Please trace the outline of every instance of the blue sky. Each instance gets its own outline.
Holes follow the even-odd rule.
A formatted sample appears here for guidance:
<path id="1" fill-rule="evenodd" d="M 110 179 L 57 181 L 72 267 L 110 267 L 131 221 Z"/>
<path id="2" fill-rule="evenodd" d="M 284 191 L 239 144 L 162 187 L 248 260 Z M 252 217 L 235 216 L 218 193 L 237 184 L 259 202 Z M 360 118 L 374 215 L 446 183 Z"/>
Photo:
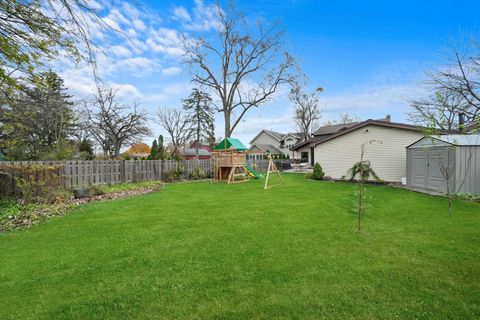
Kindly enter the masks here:
<path id="1" fill-rule="evenodd" d="M 382 117 L 389 113 L 394 121 L 403 122 L 409 109 L 406 99 L 417 97 L 425 93 L 422 83 L 425 71 L 441 62 L 450 41 L 463 33 L 477 33 L 480 8 L 480 1 L 364 1 L 264 0 L 260 1 L 237 1 L 237 6 L 250 20 L 261 18 L 268 22 L 280 20 L 286 31 L 286 48 L 297 58 L 308 78 L 310 87 L 322 86 L 325 90 L 321 97 L 322 121 L 336 119 L 341 112 L 355 113 L 364 119 Z M 100 74 L 107 84 L 119 88 L 123 99 L 135 99 L 148 111 L 152 113 L 152 119 L 157 108 L 180 107 L 182 98 L 188 96 L 191 86 L 188 70 L 181 63 L 180 36 L 211 36 L 214 32 L 213 14 L 215 2 L 205 0 L 155 1 L 115 1 L 113 6 L 91 0 L 109 22 L 128 35 L 128 40 L 113 34 L 98 34 Z M 234 134 L 247 142 L 263 128 L 287 132 L 295 130 L 292 118 L 292 107 L 286 96 L 286 90 L 280 90 L 273 102 L 248 114 Z M 67 63 L 59 67 L 68 87 L 78 97 L 86 97 L 94 91 L 88 66 Z M 222 136 L 223 120 L 219 114 L 216 119 L 217 135 Z M 151 124 L 155 136 L 162 132 L 153 120 Z"/>

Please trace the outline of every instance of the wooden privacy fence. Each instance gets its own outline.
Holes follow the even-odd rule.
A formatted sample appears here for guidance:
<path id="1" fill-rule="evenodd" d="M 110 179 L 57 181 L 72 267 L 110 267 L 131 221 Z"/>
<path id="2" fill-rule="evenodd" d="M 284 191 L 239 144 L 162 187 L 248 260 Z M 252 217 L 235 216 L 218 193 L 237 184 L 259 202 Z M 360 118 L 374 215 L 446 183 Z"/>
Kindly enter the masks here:
<path id="1" fill-rule="evenodd" d="M 47 167 L 52 165 L 59 166 L 63 168 L 60 173 L 65 182 L 66 187 L 71 188 L 90 185 L 105 184 L 113 184 L 142 181 L 147 180 L 162 180 L 163 173 L 181 168 L 184 168 L 184 176 L 187 177 L 196 167 L 201 167 L 205 173 L 210 174 L 212 170 L 212 165 L 210 160 L 186 160 L 182 161 L 168 160 L 79 160 L 77 161 L 26 161 L 0 162 L 0 171 L 8 173 L 13 173 L 12 167 L 18 167 L 35 165 L 38 172 L 42 172 L 41 167 Z M 13 175 L 23 178 L 17 174 Z"/>
<path id="2" fill-rule="evenodd" d="M 187 178 L 194 169 L 198 167 L 202 168 L 205 173 L 211 175 L 213 167 L 212 160 L 185 160 L 181 161 L 169 160 L 79 160 L 77 161 L 26 161 L 0 162 L 0 170 L 7 173 L 12 172 L 11 167 L 34 165 L 38 167 L 61 166 L 60 175 L 64 179 L 66 187 L 71 188 L 90 185 L 105 184 L 113 184 L 142 181 L 147 180 L 161 180 L 164 173 L 182 168 L 184 169 L 184 177 Z M 266 172 L 268 165 L 268 160 L 249 160 L 248 163 L 255 171 L 262 172 Z M 275 161 L 279 168 L 287 169 L 282 162 L 289 163 L 288 161 Z M 42 170 L 38 170 L 41 174 Z"/>

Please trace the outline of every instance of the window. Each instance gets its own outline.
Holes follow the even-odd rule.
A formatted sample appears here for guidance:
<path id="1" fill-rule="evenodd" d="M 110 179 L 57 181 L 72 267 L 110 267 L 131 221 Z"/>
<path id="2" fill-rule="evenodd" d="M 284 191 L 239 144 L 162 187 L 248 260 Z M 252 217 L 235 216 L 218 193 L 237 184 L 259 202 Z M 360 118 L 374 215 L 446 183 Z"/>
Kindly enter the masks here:
<path id="1" fill-rule="evenodd" d="M 291 149 L 294 145 L 294 140 L 290 138 L 288 139 L 287 139 L 285 143 L 285 147 L 288 149 Z"/>
<path id="2" fill-rule="evenodd" d="M 308 162 L 309 155 L 308 152 L 301 152 L 301 160 L 302 164 L 304 162 Z"/>

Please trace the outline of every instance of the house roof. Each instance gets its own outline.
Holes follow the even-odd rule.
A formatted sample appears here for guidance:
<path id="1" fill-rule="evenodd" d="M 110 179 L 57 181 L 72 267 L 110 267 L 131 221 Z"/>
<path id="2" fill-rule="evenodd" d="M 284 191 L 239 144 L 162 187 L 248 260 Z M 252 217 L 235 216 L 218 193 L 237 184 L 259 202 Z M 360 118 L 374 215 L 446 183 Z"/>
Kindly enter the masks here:
<path id="1" fill-rule="evenodd" d="M 243 151 L 247 150 L 247 146 L 246 148 L 239 139 L 233 138 L 225 138 L 216 146 L 215 146 L 214 150 L 219 150 L 234 149 L 239 151 Z"/>
<path id="2" fill-rule="evenodd" d="M 323 126 L 317 129 L 313 134 L 315 136 L 328 135 L 333 134 L 341 130 L 343 130 L 355 125 L 356 124 L 359 122 L 354 122 L 352 123 L 344 124 L 340 124 Z"/>
<path id="3" fill-rule="evenodd" d="M 352 125 L 347 128 L 342 129 L 332 134 L 315 137 L 304 142 L 296 145 L 291 149 L 296 150 L 306 145 L 313 147 L 325 142 L 333 139 L 360 128 L 364 127 L 368 125 L 375 125 L 385 127 L 416 131 L 420 131 L 423 129 L 419 127 L 414 125 L 401 123 L 397 123 L 383 120 L 376 120 L 368 119 L 368 120 L 356 123 Z"/>
<path id="4" fill-rule="evenodd" d="M 185 148 L 179 150 L 181 155 L 184 156 L 196 156 L 196 149 L 194 148 Z M 207 149 L 203 149 L 199 148 L 198 151 L 198 155 L 201 156 L 210 156 L 211 154 Z"/>
<path id="5" fill-rule="evenodd" d="M 480 120 L 475 121 L 465 126 L 465 132 L 475 133 L 479 132 L 480 128 Z"/>
<path id="6" fill-rule="evenodd" d="M 425 139 L 433 139 L 450 144 L 456 146 L 480 146 L 480 134 L 449 134 L 447 135 L 439 135 L 428 137 L 424 137 L 416 141 L 412 144 L 406 147 L 408 148 L 412 146 Z M 432 143 L 433 145 L 433 140 Z"/>
<path id="7" fill-rule="evenodd" d="M 272 154 L 280 154 L 284 153 L 274 146 L 269 144 L 255 144 L 250 147 L 249 151 L 253 150 L 255 147 L 259 149 L 264 153 L 268 151 L 269 152 Z"/>
<path id="8" fill-rule="evenodd" d="M 303 132 L 296 132 L 292 133 L 289 133 L 285 134 L 282 138 L 282 140 L 285 140 L 286 137 L 290 135 L 295 137 L 300 140 L 303 140 L 305 138 L 306 134 Z"/>
<path id="9" fill-rule="evenodd" d="M 269 135 L 275 139 L 279 141 L 281 141 L 284 135 L 284 134 L 279 132 L 263 129 L 250 141 L 250 145 L 251 144 L 264 132 Z"/>

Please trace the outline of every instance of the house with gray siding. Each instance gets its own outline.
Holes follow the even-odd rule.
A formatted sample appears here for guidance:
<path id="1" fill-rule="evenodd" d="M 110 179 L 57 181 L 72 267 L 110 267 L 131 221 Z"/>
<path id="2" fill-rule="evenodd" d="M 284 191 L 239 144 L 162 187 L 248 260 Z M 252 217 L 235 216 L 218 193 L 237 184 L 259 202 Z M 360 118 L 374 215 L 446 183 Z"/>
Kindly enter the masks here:
<path id="1" fill-rule="evenodd" d="M 266 152 L 271 154 L 275 157 L 289 157 L 290 159 L 294 159 L 294 154 L 291 150 L 295 144 L 304 140 L 306 134 L 300 133 L 286 133 L 286 134 L 270 130 L 266 130 L 264 129 L 250 141 L 250 147 L 247 153 L 248 159 L 262 159 Z"/>

